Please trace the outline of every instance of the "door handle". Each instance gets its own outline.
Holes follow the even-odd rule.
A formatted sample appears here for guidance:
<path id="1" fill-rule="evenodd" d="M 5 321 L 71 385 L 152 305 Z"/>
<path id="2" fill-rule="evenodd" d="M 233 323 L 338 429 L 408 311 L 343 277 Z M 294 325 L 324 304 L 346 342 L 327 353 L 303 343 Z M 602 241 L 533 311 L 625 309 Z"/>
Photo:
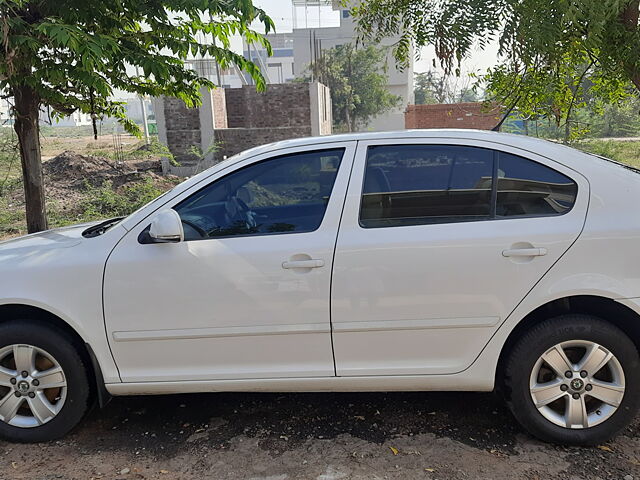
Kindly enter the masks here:
<path id="1" fill-rule="evenodd" d="M 507 249 L 502 251 L 502 255 L 505 257 L 524 257 L 543 256 L 547 254 L 548 252 L 546 248 L 517 248 L 513 249 Z"/>
<path id="2" fill-rule="evenodd" d="M 306 260 L 302 260 L 286 261 L 282 263 L 282 268 L 286 269 L 307 268 L 316 268 L 323 267 L 325 263 L 324 260 L 318 259 L 310 259 Z"/>

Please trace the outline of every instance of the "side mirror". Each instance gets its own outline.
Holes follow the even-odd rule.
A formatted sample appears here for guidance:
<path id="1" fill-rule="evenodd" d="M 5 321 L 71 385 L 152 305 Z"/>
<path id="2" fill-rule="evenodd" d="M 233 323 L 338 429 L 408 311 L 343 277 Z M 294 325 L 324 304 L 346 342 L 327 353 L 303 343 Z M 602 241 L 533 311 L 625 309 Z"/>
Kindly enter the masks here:
<path id="1" fill-rule="evenodd" d="M 149 228 L 149 236 L 153 243 L 176 243 L 184 240 L 184 232 L 181 219 L 178 213 L 172 209 L 166 209 L 157 214 L 153 220 Z"/>

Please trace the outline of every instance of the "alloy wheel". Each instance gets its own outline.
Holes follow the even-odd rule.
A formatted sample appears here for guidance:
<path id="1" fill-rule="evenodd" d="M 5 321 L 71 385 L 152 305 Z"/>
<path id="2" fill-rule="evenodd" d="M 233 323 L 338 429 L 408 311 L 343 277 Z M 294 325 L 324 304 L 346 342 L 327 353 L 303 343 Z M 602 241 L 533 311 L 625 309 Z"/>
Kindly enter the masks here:
<path id="1" fill-rule="evenodd" d="M 625 391 L 625 376 L 620 362 L 610 351 L 595 342 L 580 340 L 573 340 L 560 343 L 549 349 L 540 356 L 530 375 L 530 390 L 531 398 L 536 408 L 546 419 L 559 426 L 572 429 L 583 429 L 595 426 L 607 420 L 616 412 L 622 401 Z"/>
<path id="2" fill-rule="evenodd" d="M 0 349 L 0 420 L 15 427 L 28 428 L 40 426 L 52 420 L 60 411 L 64 405 L 67 394 L 67 382 L 63 369 L 53 356 L 41 348 L 25 344 L 14 344 Z"/>

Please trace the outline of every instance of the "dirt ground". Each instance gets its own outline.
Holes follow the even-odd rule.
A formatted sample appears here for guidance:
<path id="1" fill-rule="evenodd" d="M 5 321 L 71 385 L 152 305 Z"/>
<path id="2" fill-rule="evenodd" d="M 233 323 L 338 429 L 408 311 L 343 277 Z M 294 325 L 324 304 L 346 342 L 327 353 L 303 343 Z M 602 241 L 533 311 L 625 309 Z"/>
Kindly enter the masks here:
<path id="1" fill-rule="evenodd" d="M 618 438 L 608 444 L 590 448 L 571 448 L 541 443 L 522 432 L 502 403 L 492 394 L 456 393 L 351 393 L 347 394 L 214 394 L 116 398 L 103 410 L 94 410 L 76 430 L 60 441 L 38 445 L 18 445 L 1 442 L 0 479 L 255 479 L 272 480 L 315 479 L 319 480 L 360 479 L 564 479 L 640 480 L 640 418 Z"/>
<path id="2" fill-rule="evenodd" d="M 147 201 L 174 186 L 182 180 L 170 175 L 162 176 L 160 157 L 140 143 L 120 161 L 104 156 L 65 150 L 43 162 L 43 166 L 49 223 L 51 228 L 129 214 Z M 24 194 L 22 182 L 14 182 L 9 188 L 1 189 L 3 178 L 0 167 L 0 241 L 12 237 L 26 234 L 26 220 L 24 216 Z M 151 198 L 130 195 L 127 205 L 120 205 L 118 211 L 112 211 L 114 207 L 107 202 L 122 194 L 124 189 L 146 183 L 150 185 L 146 192 Z M 107 184 L 115 195 L 105 199 L 101 198 L 102 191 L 92 191 L 89 187 L 99 188 Z M 87 212 L 87 206 L 90 202 L 94 206 L 91 212 Z M 64 139 L 67 144 L 76 139 Z M 18 166 L 14 166 L 13 171 L 14 177 Z"/>
<path id="3" fill-rule="evenodd" d="M 90 136 L 66 137 L 41 137 L 41 144 L 43 160 L 45 161 L 65 151 L 70 150 L 82 154 L 88 155 L 103 152 L 114 153 L 114 137 L 109 134 L 99 136 L 97 140 Z M 124 150 L 129 150 L 140 141 L 130 135 L 121 134 L 120 141 Z"/>

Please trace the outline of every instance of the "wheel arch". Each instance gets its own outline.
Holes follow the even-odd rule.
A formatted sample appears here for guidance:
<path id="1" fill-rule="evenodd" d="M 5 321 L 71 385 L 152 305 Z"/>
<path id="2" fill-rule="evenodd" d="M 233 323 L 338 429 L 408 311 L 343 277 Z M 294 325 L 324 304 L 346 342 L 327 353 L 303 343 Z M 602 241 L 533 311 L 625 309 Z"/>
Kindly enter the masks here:
<path id="1" fill-rule="evenodd" d="M 565 314 L 575 313 L 593 315 L 618 327 L 630 338 L 640 353 L 640 314 L 629 307 L 611 298 L 592 295 L 575 295 L 552 300 L 538 307 L 523 317 L 509 334 L 501 349 L 496 370 L 495 385 L 499 390 L 503 390 L 503 381 L 506 362 L 511 350 L 517 341 L 528 329 L 546 319 Z"/>
<path id="2" fill-rule="evenodd" d="M 100 365 L 92 348 L 88 342 L 69 323 L 59 316 L 43 308 L 27 304 L 13 303 L 9 303 L 0 305 L 0 323 L 18 319 L 31 319 L 38 320 L 63 332 L 71 338 L 74 346 L 85 362 L 89 370 L 90 384 L 92 388 L 92 392 L 100 407 L 104 406 L 108 401 L 110 396 L 106 390 L 105 384 Z"/>

